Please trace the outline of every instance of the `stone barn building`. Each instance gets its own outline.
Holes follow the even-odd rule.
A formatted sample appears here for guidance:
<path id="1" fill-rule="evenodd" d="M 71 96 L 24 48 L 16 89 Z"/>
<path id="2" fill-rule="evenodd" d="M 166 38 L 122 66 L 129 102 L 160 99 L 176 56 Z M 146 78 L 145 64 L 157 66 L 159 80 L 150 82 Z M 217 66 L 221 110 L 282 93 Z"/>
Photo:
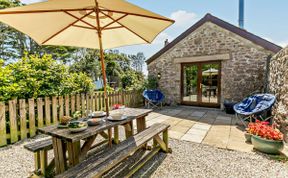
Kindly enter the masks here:
<path id="1" fill-rule="evenodd" d="M 271 60 L 270 65 L 269 86 L 269 92 L 275 94 L 277 102 L 274 106 L 273 113 L 274 116 L 275 114 L 274 121 L 276 122 L 277 126 L 281 131 L 284 135 L 285 141 L 288 142 L 288 110 L 288 47 L 286 47 L 286 48 L 282 50 L 274 56 Z"/>
<path id="2" fill-rule="evenodd" d="M 224 100 L 234 101 L 236 102 L 241 100 L 246 96 L 255 91 L 259 90 L 263 90 L 268 79 L 267 68 L 269 59 L 283 48 L 270 42 L 243 29 L 237 27 L 209 14 L 207 15 L 170 43 L 165 43 L 165 47 L 147 60 L 148 69 L 149 75 L 156 76 L 159 78 L 158 84 L 160 89 L 165 93 L 167 104 L 180 104 L 213 107 L 219 107 L 223 105 Z"/>

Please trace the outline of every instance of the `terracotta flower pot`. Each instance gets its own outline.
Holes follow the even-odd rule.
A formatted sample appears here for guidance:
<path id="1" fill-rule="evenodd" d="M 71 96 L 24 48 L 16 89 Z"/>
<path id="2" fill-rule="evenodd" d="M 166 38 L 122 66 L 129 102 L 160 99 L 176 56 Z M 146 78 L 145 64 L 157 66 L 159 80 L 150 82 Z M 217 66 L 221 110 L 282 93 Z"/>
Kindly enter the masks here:
<path id="1" fill-rule="evenodd" d="M 256 149 L 262 152 L 270 154 L 279 154 L 281 150 L 282 150 L 284 146 L 283 141 L 273 140 L 271 140 L 265 139 L 255 135 L 252 135 L 251 140 L 254 147 Z"/>

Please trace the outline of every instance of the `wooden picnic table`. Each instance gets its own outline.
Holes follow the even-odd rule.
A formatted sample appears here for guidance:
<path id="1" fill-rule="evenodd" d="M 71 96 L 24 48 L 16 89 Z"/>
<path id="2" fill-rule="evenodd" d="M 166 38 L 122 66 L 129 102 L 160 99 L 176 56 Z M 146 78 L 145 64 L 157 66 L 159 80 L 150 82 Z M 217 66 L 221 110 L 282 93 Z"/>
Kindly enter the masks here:
<path id="1" fill-rule="evenodd" d="M 50 126 L 38 129 L 39 132 L 52 136 L 54 155 L 54 159 L 56 170 L 56 174 L 59 174 L 65 171 L 68 167 L 67 162 L 66 151 L 68 151 L 68 158 L 69 166 L 75 166 L 86 157 L 88 152 L 91 148 L 98 134 L 109 140 L 108 141 L 109 145 L 113 144 L 112 143 L 112 133 L 111 129 L 114 128 L 114 142 L 119 144 L 119 133 L 118 126 L 124 126 L 125 130 L 126 137 L 133 136 L 133 120 L 136 120 L 137 128 L 138 133 L 142 131 L 146 128 L 146 123 L 145 118 L 152 110 L 147 109 L 129 108 L 124 109 L 111 111 L 111 115 L 114 112 L 120 112 L 126 115 L 127 119 L 120 121 L 105 121 L 99 125 L 95 126 L 89 126 L 87 130 L 77 133 L 72 133 L 67 129 L 61 129 L 57 128 L 57 125 Z M 81 148 L 80 144 L 81 139 L 85 141 Z M 107 129 L 108 134 L 104 133 Z"/>

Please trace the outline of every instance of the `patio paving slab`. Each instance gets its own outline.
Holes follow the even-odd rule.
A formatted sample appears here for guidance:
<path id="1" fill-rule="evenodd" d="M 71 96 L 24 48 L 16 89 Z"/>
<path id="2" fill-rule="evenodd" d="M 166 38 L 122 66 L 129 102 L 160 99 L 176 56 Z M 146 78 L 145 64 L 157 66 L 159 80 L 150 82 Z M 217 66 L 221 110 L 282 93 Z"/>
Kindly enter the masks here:
<path id="1" fill-rule="evenodd" d="M 189 129 L 187 133 L 190 134 L 203 136 L 207 136 L 206 135 L 208 132 L 208 130 L 204 130 L 195 128 L 191 128 L 190 131 Z"/>
<path id="2" fill-rule="evenodd" d="M 181 140 L 194 142 L 195 143 L 201 143 L 204 138 L 204 136 L 200 135 L 196 135 L 187 133 L 187 134 L 184 135 L 181 139 Z"/>
<path id="3" fill-rule="evenodd" d="M 182 126 L 190 127 L 190 128 L 197 122 L 189 120 L 184 120 L 184 119 L 180 121 L 176 126 L 179 126 L 177 125 Z"/>
<path id="4" fill-rule="evenodd" d="M 194 124 L 192 128 L 195 128 L 208 131 L 210 129 L 211 125 L 207 124 L 203 124 L 197 123 L 195 124 Z"/>
<path id="5" fill-rule="evenodd" d="M 159 111 L 156 111 L 149 115 L 147 121 L 147 126 L 151 125 L 155 123 L 165 123 L 170 125 L 169 132 L 169 137 L 175 139 L 204 144 L 211 145 L 216 147 L 240 151 L 245 152 L 250 152 L 253 150 L 253 146 L 251 144 L 247 144 L 244 135 L 244 129 L 235 124 L 237 120 L 234 115 L 229 115 L 220 110 L 201 108 L 198 109 L 194 107 L 190 109 L 186 106 L 178 106 L 180 107 L 165 108 Z"/>
<path id="6" fill-rule="evenodd" d="M 252 144 L 248 144 L 244 142 L 236 141 L 229 141 L 227 145 L 227 149 L 236 150 L 244 152 L 252 152 L 253 150 L 253 146 Z"/>
<path id="7" fill-rule="evenodd" d="M 222 120 L 231 121 L 231 117 L 223 116 L 219 115 L 221 116 L 217 116 L 216 119 L 218 120 Z"/>
<path id="8" fill-rule="evenodd" d="M 177 125 L 173 127 L 170 127 L 170 130 L 179 132 L 185 134 L 190 128 L 191 127 L 186 127 Z"/>
<path id="9" fill-rule="evenodd" d="M 192 113 L 191 116 L 194 117 L 200 117 L 200 118 L 204 116 L 205 114 L 205 112 L 200 111 L 196 111 Z"/>
<path id="10" fill-rule="evenodd" d="M 212 125 L 215 121 L 215 119 L 209 119 L 203 118 L 205 119 L 201 119 L 197 121 L 200 122 L 204 124 L 208 124 Z"/>
<path id="11" fill-rule="evenodd" d="M 184 136 L 184 133 L 179 132 L 171 130 L 170 129 L 169 133 L 168 133 L 170 138 L 179 139 L 180 141 L 180 138 Z"/>
<path id="12" fill-rule="evenodd" d="M 214 123 L 212 124 L 217 125 L 231 125 L 231 120 L 226 120 L 216 119 Z"/>

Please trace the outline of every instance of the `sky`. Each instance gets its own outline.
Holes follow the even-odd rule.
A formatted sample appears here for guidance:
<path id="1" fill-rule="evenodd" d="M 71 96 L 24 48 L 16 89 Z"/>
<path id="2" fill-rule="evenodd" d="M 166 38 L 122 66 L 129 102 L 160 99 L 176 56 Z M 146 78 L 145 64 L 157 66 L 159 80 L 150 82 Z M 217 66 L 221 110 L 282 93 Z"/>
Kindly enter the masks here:
<path id="1" fill-rule="evenodd" d="M 129 54 L 135 54 L 138 52 L 143 52 L 147 59 L 157 52 L 162 48 L 163 48 L 165 39 L 168 39 L 170 42 L 199 20 L 205 16 L 205 14 L 210 13 L 215 16 L 234 25 L 238 25 L 238 6 L 239 0 L 127 0 L 130 2 L 146 9 L 170 18 L 176 21 L 173 25 L 164 31 L 156 38 L 152 44 L 137 45 L 126 47 L 118 48 L 119 51 Z M 245 0 L 245 17 L 244 28 L 248 31 L 277 44 L 284 47 L 288 44 L 288 13 L 287 9 L 288 5 L 288 0 Z M 30 3 L 40 1 L 38 0 L 23 0 L 21 1 L 28 4 Z M 145 68 L 145 73 L 147 72 Z"/>

